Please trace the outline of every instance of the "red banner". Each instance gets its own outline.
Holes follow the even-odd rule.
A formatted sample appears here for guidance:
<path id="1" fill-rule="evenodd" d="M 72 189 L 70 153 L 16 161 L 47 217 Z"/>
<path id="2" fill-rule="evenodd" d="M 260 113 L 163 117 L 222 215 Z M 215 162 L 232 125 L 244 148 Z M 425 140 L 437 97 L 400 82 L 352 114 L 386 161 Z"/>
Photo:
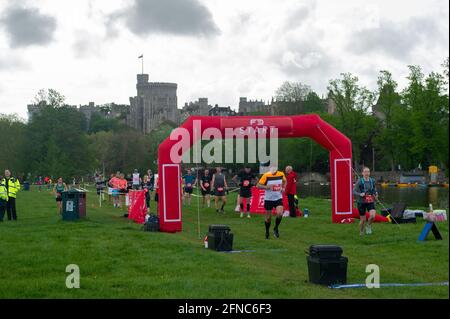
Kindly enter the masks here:
<path id="1" fill-rule="evenodd" d="M 256 187 L 252 187 L 252 195 L 250 211 L 251 213 L 264 214 L 265 214 L 264 203 L 264 194 L 265 190 L 264 189 L 260 189 Z M 289 214 L 289 206 L 287 197 L 285 193 L 283 193 L 283 198 L 284 214 Z M 273 208 L 272 214 L 276 214 L 275 208 L 274 210 Z"/>
<path id="2" fill-rule="evenodd" d="M 145 221 L 145 216 L 147 212 L 147 209 L 145 199 L 145 191 L 143 190 L 130 190 L 128 194 L 129 198 L 128 218 L 135 221 L 136 223 L 143 224 Z"/>

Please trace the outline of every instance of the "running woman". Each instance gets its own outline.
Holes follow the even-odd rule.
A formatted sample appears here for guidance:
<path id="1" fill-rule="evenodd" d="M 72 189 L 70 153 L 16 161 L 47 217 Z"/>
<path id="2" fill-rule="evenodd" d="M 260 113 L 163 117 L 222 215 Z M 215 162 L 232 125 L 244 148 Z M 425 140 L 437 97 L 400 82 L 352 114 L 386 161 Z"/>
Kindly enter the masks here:
<path id="1" fill-rule="evenodd" d="M 184 185 L 185 204 L 187 201 L 187 205 L 191 206 L 191 195 L 193 192 L 193 188 L 196 183 L 196 177 L 191 170 L 188 170 L 187 174 L 184 176 L 183 177 Z"/>
<path id="2" fill-rule="evenodd" d="M 358 199 L 357 201 L 358 205 L 357 205 L 360 217 L 360 223 L 359 227 L 360 231 L 360 236 L 364 236 L 364 229 L 366 230 L 366 234 L 372 234 L 371 226 L 376 214 L 375 205 L 375 200 L 378 199 L 378 193 L 376 189 L 374 179 L 370 177 L 370 169 L 367 167 L 363 167 L 362 173 L 363 177 L 358 180 L 354 187 L 353 193 Z M 368 221 L 366 221 L 366 211 L 369 212 L 369 217 Z"/>
<path id="3" fill-rule="evenodd" d="M 277 167 L 270 167 L 270 171 L 264 174 L 259 181 L 257 185 L 258 188 L 265 189 L 264 200 L 264 207 L 266 211 L 265 220 L 265 230 L 266 228 L 265 238 L 269 240 L 269 236 L 271 221 L 273 207 L 276 209 L 276 218 L 274 230 L 274 236 L 279 239 L 279 232 L 278 228 L 281 222 L 283 214 L 284 207 L 283 206 L 283 198 L 282 194 L 284 191 L 286 183 L 286 179 L 284 173 L 277 170 Z"/>
<path id="4" fill-rule="evenodd" d="M 216 171 L 217 172 L 213 175 L 212 182 L 212 190 L 214 191 L 215 199 L 215 204 L 216 212 L 219 213 L 219 212 L 224 213 L 224 207 L 226 203 L 227 200 L 226 195 L 226 191 L 228 187 L 225 176 L 222 172 L 221 168 L 217 166 Z M 219 199 L 221 200 L 222 204 L 220 209 L 219 211 L 218 204 Z"/>
<path id="5" fill-rule="evenodd" d="M 109 181 L 109 185 L 110 185 L 112 189 L 111 193 L 113 198 L 113 203 L 114 207 L 119 207 L 119 192 L 120 186 L 119 188 L 120 176 L 120 172 L 117 172 L 115 176 L 112 176 L 110 180 Z"/>
<path id="6" fill-rule="evenodd" d="M 212 177 L 210 174 L 208 169 L 205 169 L 203 174 L 202 175 L 200 180 L 200 184 L 202 196 L 202 207 L 205 207 L 205 203 L 206 203 L 208 208 L 210 207 L 210 201 L 211 187 Z"/>
<path id="7" fill-rule="evenodd" d="M 126 202 L 125 204 L 126 199 L 125 197 L 127 196 L 129 184 L 126 178 L 124 173 L 121 173 L 119 176 L 118 186 L 119 190 L 119 207 L 123 207 L 122 206 L 126 208 Z M 123 200 L 120 199 L 123 198 Z"/>
<path id="8" fill-rule="evenodd" d="M 56 199 L 58 210 L 60 215 L 62 212 L 62 193 L 63 191 L 67 191 L 67 186 L 63 181 L 62 177 L 58 178 L 57 182 L 54 187 L 54 192 Z"/>
<path id="9" fill-rule="evenodd" d="M 238 178 L 239 180 L 239 186 L 240 188 L 239 193 L 239 197 L 240 217 L 243 218 L 244 214 L 244 199 L 246 200 L 246 204 L 247 218 L 250 218 L 250 203 L 252 195 L 251 189 L 254 184 L 253 180 L 254 181 L 256 177 L 252 172 L 250 167 L 245 166 L 243 171 L 239 172 L 238 174 L 233 177 L 233 181 L 237 183 Z"/>

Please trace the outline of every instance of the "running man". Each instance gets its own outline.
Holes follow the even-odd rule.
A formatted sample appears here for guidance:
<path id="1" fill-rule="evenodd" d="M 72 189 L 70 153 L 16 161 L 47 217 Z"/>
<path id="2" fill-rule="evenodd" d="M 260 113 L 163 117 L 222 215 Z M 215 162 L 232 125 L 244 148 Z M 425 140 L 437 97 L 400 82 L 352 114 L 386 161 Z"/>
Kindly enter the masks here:
<path id="1" fill-rule="evenodd" d="M 203 174 L 202 175 L 200 180 L 200 184 L 202 196 L 202 208 L 205 207 L 205 203 L 206 203 L 208 208 L 210 207 L 210 199 L 211 189 L 212 177 L 210 174 L 208 169 L 205 169 Z"/>
<path id="2" fill-rule="evenodd" d="M 265 189 L 264 200 L 264 207 L 266 211 L 265 220 L 265 230 L 266 228 L 265 238 L 269 240 L 269 236 L 271 221 L 273 207 L 276 209 L 276 218 L 274 230 L 274 236 L 279 239 L 279 232 L 278 228 L 281 222 L 283 214 L 284 207 L 283 206 L 283 198 L 282 194 L 284 191 L 286 183 L 286 179 L 284 173 L 278 170 L 276 166 L 271 167 L 269 172 L 265 173 L 258 182 L 257 187 L 261 189 Z"/>
<path id="3" fill-rule="evenodd" d="M 224 213 L 224 207 L 226 203 L 227 199 L 226 198 L 226 191 L 228 187 L 225 176 L 222 172 L 221 168 L 217 166 L 216 171 L 217 172 L 213 175 L 212 182 L 212 190 L 214 191 L 215 199 L 215 204 L 216 212 L 219 213 L 219 212 Z M 220 209 L 219 211 L 218 204 L 219 199 L 221 200 L 222 204 Z"/>
<path id="4" fill-rule="evenodd" d="M 359 227 L 360 231 L 360 236 L 364 236 L 364 229 L 366 230 L 366 234 L 372 234 L 371 226 L 376 214 L 375 205 L 375 200 L 378 199 L 378 193 L 376 189 L 374 179 L 370 177 L 370 169 L 367 167 L 363 167 L 362 173 L 363 177 L 360 178 L 354 187 L 353 194 L 358 198 L 357 205 L 360 217 L 360 223 Z M 366 221 L 366 211 L 369 212 L 369 217 L 368 221 Z"/>
<path id="5" fill-rule="evenodd" d="M 193 188 L 196 182 L 196 177 L 191 170 L 188 170 L 187 174 L 184 176 L 183 177 L 184 182 L 184 186 L 185 204 L 187 201 L 187 203 L 190 207 L 191 203 L 191 195 L 193 192 Z"/>
<path id="6" fill-rule="evenodd" d="M 238 201 L 240 209 L 240 217 L 243 218 L 244 214 L 244 199 L 246 200 L 246 204 L 247 218 L 250 218 L 250 203 L 252 195 L 251 190 L 253 185 L 254 185 L 253 181 L 255 180 L 256 176 L 252 172 L 250 166 L 245 166 L 243 171 L 240 172 L 231 179 L 237 183 L 237 179 L 239 179 L 239 186 L 240 188 Z"/>
<path id="7" fill-rule="evenodd" d="M 64 183 L 62 177 L 58 178 L 57 182 L 54 187 L 54 192 L 56 199 L 58 209 L 60 215 L 62 212 L 62 192 L 67 190 L 68 189 L 66 184 Z"/>

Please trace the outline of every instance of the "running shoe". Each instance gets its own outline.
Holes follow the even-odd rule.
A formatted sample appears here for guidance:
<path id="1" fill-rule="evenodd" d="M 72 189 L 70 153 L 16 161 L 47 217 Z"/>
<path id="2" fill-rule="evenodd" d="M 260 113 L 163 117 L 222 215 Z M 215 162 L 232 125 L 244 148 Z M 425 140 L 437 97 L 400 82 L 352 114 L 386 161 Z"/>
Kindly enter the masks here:
<path id="1" fill-rule="evenodd" d="M 274 236 L 277 238 L 279 238 L 279 233 L 278 229 L 274 229 Z"/>

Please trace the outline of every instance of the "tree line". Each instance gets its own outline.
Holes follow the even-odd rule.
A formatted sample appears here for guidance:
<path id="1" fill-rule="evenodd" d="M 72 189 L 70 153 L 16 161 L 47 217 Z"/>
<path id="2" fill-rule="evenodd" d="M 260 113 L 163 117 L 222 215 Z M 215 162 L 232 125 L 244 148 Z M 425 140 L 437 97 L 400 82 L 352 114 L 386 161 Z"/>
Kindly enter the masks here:
<path id="1" fill-rule="evenodd" d="M 328 101 L 332 101 L 335 109 L 334 114 L 329 114 L 323 100 L 307 85 L 296 82 L 286 82 L 276 91 L 277 105 L 277 114 L 291 115 L 309 113 L 316 113 L 351 139 L 353 148 L 354 166 L 365 165 L 372 167 L 375 161 L 375 170 L 412 170 L 420 166 L 425 169 L 430 165 L 437 165 L 448 172 L 449 114 L 448 87 L 448 57 L 443 72 L 432 72 L 426 75 L 419 66 L 409 66 L 408 84 L 401 91 L 391 72 L 384 70 L 379 72 L 376 91 L 371 91 L 362 85 L 357 76 L 345 72 L 338 78 L 330 80 L 328 86 Z M 42 106 L 41 111 L 33 115 L 28 122 L 15 115 L 0 114 L 0 134 L 1 138 L 0 157 L 0 167 L 8 168 L 21 177 L 44 175 L 68 178 L 79 177 L 98 172 L 112 173 L 116 171 L 131 172 L 136 168 L 142 172 L 150 168 L 156 171 L 158 145 L 168 136 L 175 125 L 167 121 L 150 134 L 145 135 L 125 125 L 118 119 L 110 119 L 94 114 L 88 123 L 83 113 L 65 103 L 65 96 L 53 90 L 40 90 L 33 102 Z M 326 172 L 329 168 L 328 151 L 308 139 L 294 139 L 279 140 L 279 151 L 280 165 L 292 165 L 296 170 Z M 237 168 L 236 164 L 229 168 Z"/>

